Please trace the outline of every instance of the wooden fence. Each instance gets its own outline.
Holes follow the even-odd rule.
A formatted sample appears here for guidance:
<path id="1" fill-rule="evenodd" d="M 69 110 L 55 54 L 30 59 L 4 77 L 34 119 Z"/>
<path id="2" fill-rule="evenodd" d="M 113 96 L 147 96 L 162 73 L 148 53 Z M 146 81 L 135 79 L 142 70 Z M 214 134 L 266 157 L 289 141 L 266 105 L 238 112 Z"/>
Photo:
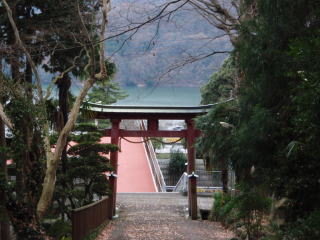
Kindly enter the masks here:
<path id="1" fill-rule="evenodd" d="M 72 210 L 72 239 L 75 240 L 82 240 L 87 235 L 102 224 L 108 220 L 108 213 L 109 209 L 108 206 L 109 202 L 109 198 L 108 197 L 104 197 L 99 201 L 96 202 L 77 209 Z"/>

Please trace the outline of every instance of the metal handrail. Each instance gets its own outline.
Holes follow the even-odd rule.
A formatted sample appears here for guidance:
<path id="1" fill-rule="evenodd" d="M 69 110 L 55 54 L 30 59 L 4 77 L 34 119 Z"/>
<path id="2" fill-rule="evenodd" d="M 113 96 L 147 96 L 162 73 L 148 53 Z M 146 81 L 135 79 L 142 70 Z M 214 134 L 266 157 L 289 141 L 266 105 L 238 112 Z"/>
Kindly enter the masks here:
<path id="1" fill-rule="evenodd" d="M 144 141 L 146 150 L 148 155 L 148 159 L 151 166 L 152 171 L 157 187 L 158 192 L 166 192 L 166 186 L 163 175 L 158 162 L 157 159 L 153 146 L 149 138 L 144 137 Z M 146 131 L 146 127 L 144 122 L 142 120 L 141 122 L 141 129 Z"/>
<path id="2" fill-rule="evenodd" d="M 173 192 L 187 192 L 188 186 L 188 174 L 185 172 L 184 172 L 177 183 L 173 190 Z"/>
<path id="3" fill-rule="evenodd" d="M 221 175 L 221 171 L 213 171 L 197 170 L 196 169 L 195 174 L 199 175 L 199 177 L 197 181 L 198 188 L 213 189 L 222 189 Z M 177 183 L 173 190 L 173 192 L 187 192 L 188 186 L 188 176 L 186 172 L 184 172 Z M 230 189 L 234 189 L 235 185 L 235 179 L 234 172 L 229 170 L 229 174 L 228 178 L 229 178 L 228 184 Z M 210 182 L 209 184 L 207 183 Z"/>

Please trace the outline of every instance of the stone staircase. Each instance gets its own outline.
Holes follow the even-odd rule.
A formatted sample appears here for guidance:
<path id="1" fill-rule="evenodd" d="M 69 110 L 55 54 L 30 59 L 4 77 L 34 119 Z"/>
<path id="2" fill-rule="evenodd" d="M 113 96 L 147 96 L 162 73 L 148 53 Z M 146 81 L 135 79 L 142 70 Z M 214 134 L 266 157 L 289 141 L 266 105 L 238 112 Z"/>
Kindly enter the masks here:
<path id="1" fill-rule="evenodd" d="M 221 186 L 220 176 L 220 172 L 217 172 L 213 174 L 209 173 L 206 172 L 204 164 L 202 159 L 196 159 L 196 172 L 199 176 L 198 182 L 198 186 L 208 186 L 217 185 L 217 187 Z M 158 162 L 167 186 L 169 189 L 167 190 L 170 190 L 172 186 L 175 186 L 178 181 L 179 181 L 180 177 L 175 177 L 169 176 L 168 171 L 169 163 L 170 159 L 158 159 Z"/>

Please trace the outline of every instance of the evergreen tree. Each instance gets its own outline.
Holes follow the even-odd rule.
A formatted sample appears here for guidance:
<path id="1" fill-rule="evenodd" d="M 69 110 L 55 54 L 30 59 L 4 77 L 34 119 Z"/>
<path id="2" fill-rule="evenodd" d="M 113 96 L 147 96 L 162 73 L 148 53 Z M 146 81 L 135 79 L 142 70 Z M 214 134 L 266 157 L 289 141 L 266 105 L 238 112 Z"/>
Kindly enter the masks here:
<path id="1" fill-rule="evenodd" d="M 55 199 L 59 204 L 56 212 L 60 214 L 65 214 L 70 217 L 69 215 L 71 210 L 91 203 L 95 200 L 100 199 L 101 197 L 109 194 L 109 188 L 107 179 L 105 173 L 112 170 L 112 167 L 106 155 L 111 151 L 117 151 L 118 147 L 111 144 L 103 144 L 99 143 L 103 133 L 97 129 L 95 125 L 85 124 L 78 124 L 74 130 L 74 132 L 70 137 L 71 143 L 74 144 L 68 150 L 68 163 L 69 168 L 66 174 L 61 167 L 58 174 L 58 182 L 55 195 Z M 70 203 L 70 205 L 65 206 L 65 201 L 67 198 Z"/>
<path id="2" fill-rule="evenodd" d="M 42 239 L 46 237 L 40 226 L 40 219 L 51 201 L 51 195 L 55 184 L 54 177 L 46 172 L 46 181 L 42 179 L 47 166 L 55 176 L 55 168 L 60 157 L 58 153 L 52 156 L 48 153 L 50 149 L 48 144 L 45 151 L 44 143 L 49 131 L 46 126 L 48 122 L 45 104 L 47 99 L 41 96 L 42 89 L 41 80 L 34 77 L 36 70 L 41 65 L 53 73 L 60 73 L 71 65 L 82 66 L 84 70 L 91 72 L 90 79 L 86 81 L 88 88 L 101 77 L 94 74 L 94 65 L 87 65 L 88 61 L 94 58 L 95 53 L 91 44 L 83 50 L 93 32 L 96 28 L 92 24 L 93 18 L 79 19 L 84 12 L 88 17 L 90 12 L 98 11 L 101 6 L 91 1 L 35 1 L 0 1 L 0 35 L 2 39 L 1 52 L 1 59 L 5 60 L 7 79 L 1 78 L 1 102 L 3 98 L 2 92 L 6 94 L 6 106 L 2 115 L 10 116 L 13 135 L 13 144 L 9 145 L 16 171 L 16 181 L 8 182 L 6 178 L 1 177 L 1 190 L 6 192 L 6 208 L 16 232 L 18 239 Z M 74 108 L 74 118 L 77 114 L 77 109 L 84 97 L 87 90 L 85 87 L 79 97 L 79 103 Z M 85 34 L 83 30 L 84 24 L 92 26 Z M 80 63 L 71 61 L 73 56 L 79 56 Z M 67 83 L 69 79 L 60 80 L 62 84 Z M 69 130 L 65 133 L 61 139 L 65 139 Z M 59 142 L 55 149 L 61 149 Z"/>
<path id="3" fill-rule="evenodd" d="M 110 73 L 109 78 L 104 81 L 99 82 L 96 86 L 93 87 L 91 91 L 88 95 L 88 100 L 89 102 L 98 103 L 106 105 L 109 105 L 115 103 L 119 100 L 126 98 L 128 95 L 120 89 L 119 83 L 112 81 L 112 79 L 114 76 L 116 72 L 116 66 L 114 63 L 110 62 L 106 62 L 106 66 L 107 70 Z"/>
<path id="4" fill-rule="evenodd" d="M 92 88 L 92 90 L 88 95 L 88 101 L 90 102 L 108 105 L 115 103 L 119 100 L 126 98 L 128 95 L 120 89 L 119 83 L 111 81 L 106 84 L 100 84 L 97 86 Z"/>
<path id="5" fill-rule="evenodd" d="M 228 192 L 228 174 L 231 167 L 231 161 L 230 161 L 233 145 L 233 139 L 238 121 L 238 111 L 235 101 L 222 103 L 232 97 L 236 75 L 237 72 L 233 56 L 229 56 L 225 61 L 218 72 L 214 73 L 207 84 L 204 85 L 201 89 L 202 104 L 220 103 L 218 105 L 213 107 L 207 115 L 199 117 L 197 120 L 197 127 L 203 132 L 203 136 L 197 140 L 197 147 L 202 153 L 207 169 L 214 169 L 222 171 L 221 178 L 222 185 L 224 193 Z"/>
<path id="6" fill-rule="evenodd" d="M 268 209 L 268 197 L 273 196 L 277 200 L 281 200 L 285 223 L 284 227 L 275 239 L 318 239 L 320 198 L 317 190 L 320 186 L 318 169 L 320 168 L 319 155 L 319 111 L 320 107 L 319 90 L 319 58 L 314 57 L 320 46 L 319 37 L 320 23 L 319 16 L 319 1 L 309 1 L 305 0 L 293 1 L 286 0 L 254 1 L 244 1 L 244 8 L 251 6 L 255 1 L 255 14 L 249 18 L 242 18 L 239 28 L 239 38 L 235 48 L 236 63 L 242 74 L 238 103 L 239 112 L 234 122 L 230 117 L 234 111 L 230 109 L 226 111 L 218 107 L 198 122 L 205 134 L 209 130 L 208 136 L 216 136 L 217 141 L 206 139 L 201 143 L 216 155 L 225 145 L 229 150 L 222 156 L 228 156 L 235 171 L 240 188 L 238 203 L 239 216 L 246 224 L 247 235 L 249 239 L 261 239 L 261 227 L 247 221 L 250 217 L 257 218 L 256 223 L 261 224 L 261 214 L 266 214 Z M 224 133 L 219 131 L 221 121 L 233 125 L 231 133 Z M 210 100 L 210 92 L 215 100 L 221 96 L 215 92 L 216 86 L 212 91 L 207 91 Z M 294 227 L 299 227 L 295 232 Z"/>
<path id="7" fill-rule="evenodd" d="M 263 1 L 258 2 L 258 17 L 242 23 L 241 34 L 242 38 L 236 49 L 239 54 L 239 63 L 245 77 L 240 96 L 240 125 L 236 135 L 236 147 L 233 162 L 243 182 L 261 188 L 265 188 L 267 192 L 275 194 L 277 199 L 287 199 L 284 206 L 286 222 L 294 221 L 300 217 L 308 216 L 312 212 L 320 208 L 320 199 L 317 190 L 320 186 L 318 180 L 319 158 L 320 152 L 317 146 L 320 141 L 319 134 L 319 59 L 312 56 L 319 48 L 319 34 L 320 26 L 319 1 L 298 0 L 300 1 L 278 0 Z M 255 170 L 250 172 L 253 166 Z"/>
<path id="8" fill-rule="evenodd" d="M 237 70 L 235 65 L 235 61 L 233 56 L 229 56 L 224 62 L 218 72 L 214 73 L 209 80 L 205 85 L 201 87 L 201 104 L 209 104 L 216 103 L 221 101 L 225 101 L 233 96 L 234 86 Z"/>
<path id="9" fill-rule="evenodd" d="M 5 192 L 6 209 L 9 217 L 18 239 L 44 239 L 44 234 L 39 224 L 35 211 L 41 189 L 34 187 L 41 185 L 43 177 L 43 160 L 44 162 L 43 143 L 41 133 L 41 126 L 38 121 L 43 113 L 41 107 L 34 105 L 28 95 L 21 95 L 14 88 L 11 81 L 5 83 L 8 94 L 17 94 L 15 98 L 10 98 L 10 102 L 6 107 L 7 114 L 12 118 L 13 122 L 17 127 L 13 131 L 10 143 L 6 152 L 8 157 L 13 158 L 16 180 L 8 180 L 1 176 L 0 182 L 1 190 Z M 14 93 L 9 92 L 14 90 Z"/>
<path id="10" fill-rule="evenodd" d="M 231 167 L 231 163 L 232 149 L 234 146 L 234 137 L 238 120 L 238 110 L 233 102 L 227 102 L 214 107 L 207 115 L 199 117 L 197 120 L 197 127 L 203 132 L 203 136 L 198 140 L 197 145 L 201 150 L 203 154 L 204 161 L 206 165 L 207 169 L 221 170 L 221 179 L 223 190 L 226 194 L 228 191 L 228 182 L 229 178 L 228 174 Z"/>
<path id="11" fill-rule="evenodd" d="M 172 150 L 170 153 L 170 159 L 168 168 L 168 172 L 170 176 L 175 177 L 180 177 L 183 173 L 185 170 L 185 165 L 187 161 L 187 159 L 184 153 L 179 150 Z"/>

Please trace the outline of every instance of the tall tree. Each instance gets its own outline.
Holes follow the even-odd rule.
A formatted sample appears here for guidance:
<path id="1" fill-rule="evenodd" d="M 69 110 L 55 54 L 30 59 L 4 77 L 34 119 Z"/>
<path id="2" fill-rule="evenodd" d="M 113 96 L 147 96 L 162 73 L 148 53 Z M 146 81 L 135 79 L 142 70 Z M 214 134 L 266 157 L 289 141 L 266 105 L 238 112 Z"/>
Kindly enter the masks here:
<path id="1" fill-rule="evenodd" d="M 6 26 L 0 29 L 8 31 L 4 34 L 6 40 L 2 49 L 7 53 L 8 64 L 12 66 L 11 79 L 1 83 L 10 95 L 10 103 L 5 109 L 0 102 L 0 117 L 13 133 L 15 142 L 12 146 L 13 159 L 16 164 L 17 174 L 17 185 L 0 184 L 10 200 L 7 204 L 7 209 L 17 233 L 18 239 L 42 239 L 46 236 L 41 230 L 39 223 L 51 201 L 55 185 L 56 170 L 69 134 L 73 127 L 81 104 L 90 88 L 97 81 L 107 78 L 107 73 L 104 61 L 103 43 L 95 43 L 96 38 L 103 40 L 109 8 L 109 1 L 58 2 L 54 1 L 49 2 L 37 1 L 27 2 L 13 1 L 9 2 L 2 0 L 0 11 L 6 14 L 1 14 Z M 60 132 L 55 148 L 55 153 L 51 152 L 49 141 L 49 127 L 45 105 L 51 93 L 51 85 L 44 96 L 42 89 L 42 80 L 38 71 L 37 64 L 41 63 L 44 56 L 48 55 L 48 51 L 52 53 L 66 50 L 54 44 L 61 40 L 58 33 L 54 31 L 54 26 L 61 26 L 67 22 L 69 16 L 76 16 L 76 26 L 82 36 L 73 40 L 73 48 L 81 48 L 84 55 L 82 62 L 87 77 L 83 87 L 71 108 L 68 120 Z M 73 63 L 51 82 L 54 83 L 74 68 L 75 57 Z M 103 18 L 98 23 L 95 18 L 89 17 L 91 12 L 101 10 Z M 87 28 L 87 23 L 93 20 L 100 28 Z M 72 15 L 63 15 L 59 18 L 51 18 L 55 14 L 64 13 L 71 10 Z M 96 63 L 97 46 L 100 47 L 100 58 Z M 53 42 L 48 42 L 45 36 L 52 35 Z M 46 168 L 44 173 L 42 162 L 46 161 Z M 10 49 L 19 54 L 12 56 Z M 43 181 L 42 176 L 43 172 L 45 176 Z M 33 188 L 37 185 L 41 188 Z"/>
<path id="2" fill-rule="evenodd" d="M 4 121 L 0 118 L 0 171 L 0 178 L 4 178 L 4 181 L 8 180 L 7 179 L 7 158 L 5 153 L 6 145 L 6 140 L 5 125 Z M 5 240 L 9 238 L 9 221 L 6 212 L 5 205 L 6 205 L 5 201 L 6 197 L 5 196 L 5 192 L 0 189 L 0 237 Z M 2 73 L 3 70 L 2 57 L 0 53 L 0 77 L 2 78 L 4 77 Z M 4 92 L 0 90 L 0 103 L 4 104 L 5 100 Z"/>
<path id="3" fill-rule="evenodd" d="M 315 59 L 311 53 L 319 49 L 319 2 L 302 0 L 297 1 L 277 0 L 265 1 L 259 0 L 257 6 L 258 15 L 254 19 L 250 19 L 244 22 L 241 33 L 242 38 L 236 49 L 239 54 L 239 63 L 244 75 L 244 82 L 241 89 L 240 102 L 240 126 L 237 132 L 237 150 L 234 156 L 234 164 L 239 171 L 244 170 L 242 181 L 260 187 L 268 183 L 270 187 L 269 191 L 274 193 L 277 199 L 287 199 L 284 204 L 286 221 L 293 221 L 300 217 L 306 216 L 319 208 L 319 194 L 315 191 L 320 185 L 317 177 L 319 166 L 318 156 L 319 152 L 315 144 L 319 142 L 319 67 L 319 59 Z M 252 165 L 255 170 L 253 174 L 245 174 Z"/>
<path id="4" fill-rule="evenodd" d="M 235 60 L 233 56 L 229 56 L 224 62 L 218 72 L 214 73 L 206 84 L 201 87 L 201 104 L 211 104 L 220 102 L 232 98 L 234 89 L 234 80 L 237 76 L 237 72 Z"/>
<path id="5" fill-rule="evenodd" d="M 228 190 L 229 170 L 231 167 L 231 156 L 233 144 L 233 139 L 238 121 L 238 109 L 232 98 L 234 89 L 234 80 L 238 74 L 235 66 L 234 57 L 230 56 L 223 64 L 218 72 L 214 73 L 208 82 L 201 88 L 202 104 L 217 104 L 207 115 L 199 117 L 197 120 L 197 126 L 205 134 L 198 140 L 197 145 L 200 150 L 203 154 L 204 161 L 208 169 L 213 169 L 221 170 L 221 179 L 223 191 L 227 194 Z"/>
<path id="6" fill-rule="evenodd" d="M 6 202 L 6 198 L 5 193 L 1 188 L 0 190 L 0 237 L 5 240 L 9 238 L 9 221 L 6 212 L 6 207 L 5 209 Z M 0 178 L 4 178 L 4 181 L 7 181 L 7 158 L 5 153 L 6 149 L 5 128 L 5 126 L 2 120 L 0 118 L 0 158 L 1 160 L 0 165 L 1 163 L 0 170 Z"/>

